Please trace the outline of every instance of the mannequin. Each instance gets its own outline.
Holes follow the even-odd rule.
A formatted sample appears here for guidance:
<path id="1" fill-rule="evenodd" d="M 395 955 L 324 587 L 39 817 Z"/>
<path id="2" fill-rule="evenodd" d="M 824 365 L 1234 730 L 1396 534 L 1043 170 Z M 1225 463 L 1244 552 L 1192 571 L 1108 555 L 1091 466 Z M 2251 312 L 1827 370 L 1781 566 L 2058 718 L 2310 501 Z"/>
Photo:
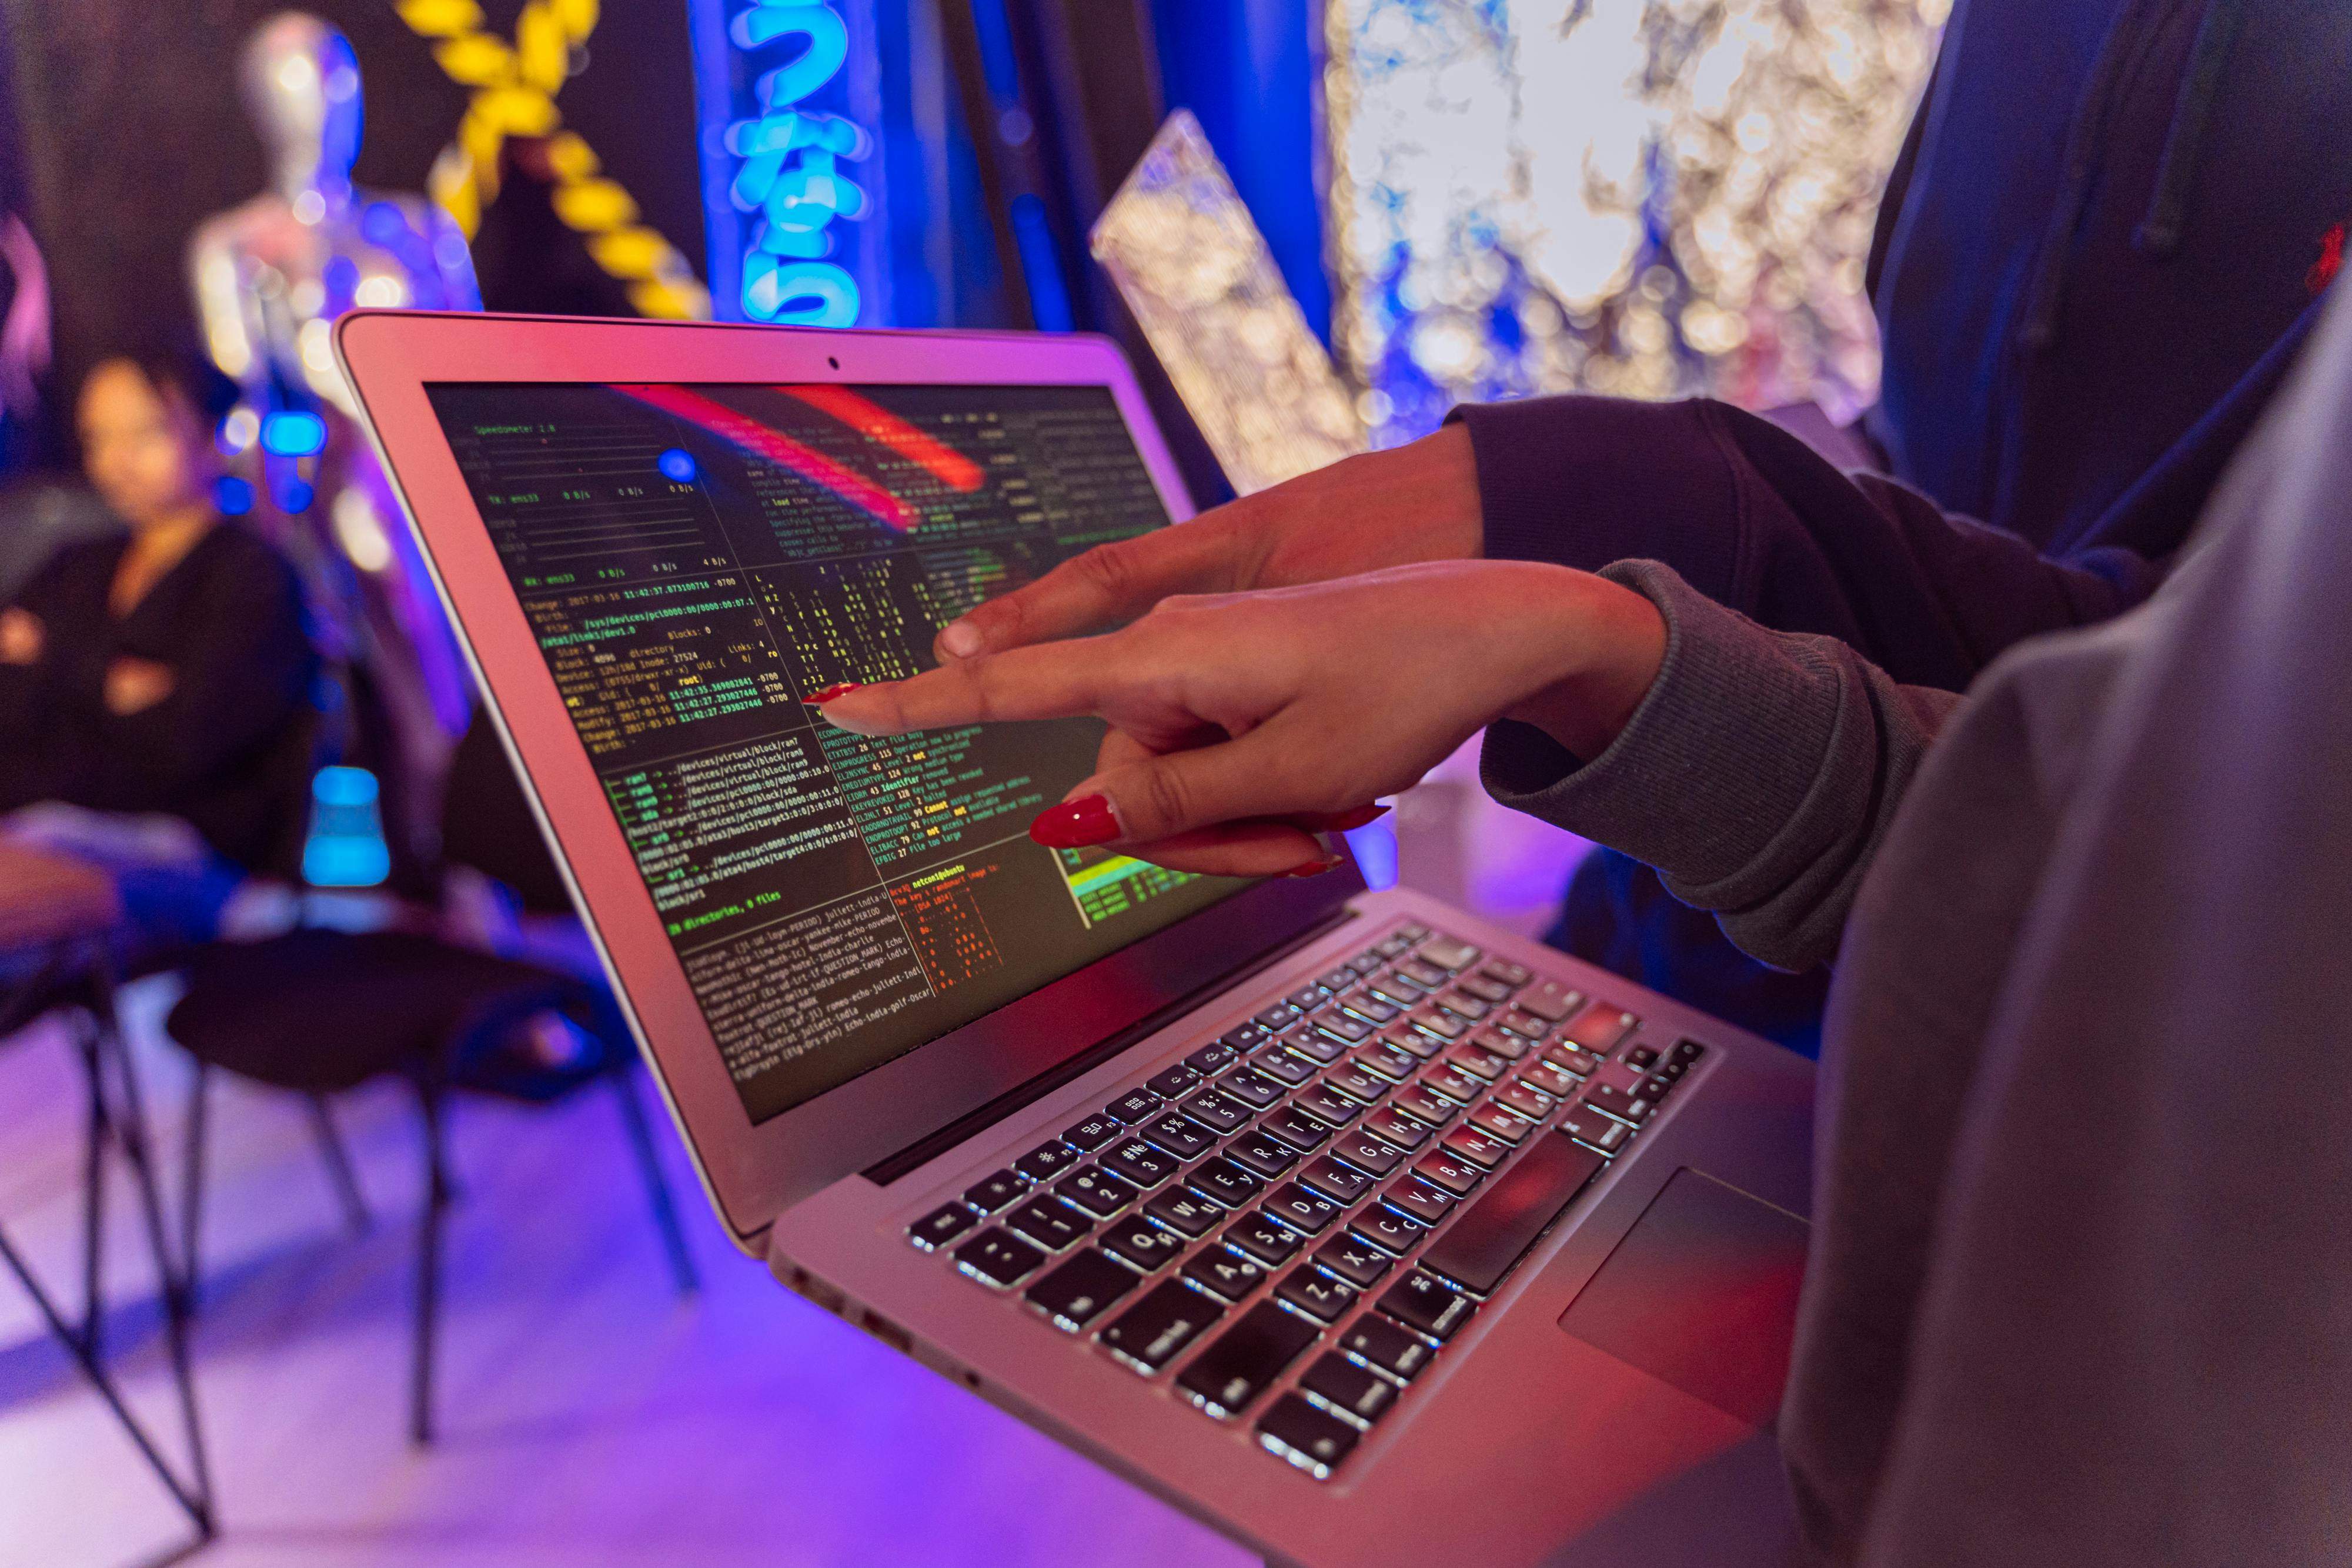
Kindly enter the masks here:
<path id="1" fill-rule="evenodd" d="M 245 391 L 244 406 L 222 427 L 225 449 L 249 450 L 272 414 L 317 414 L 328 434 L 316 454 L 256 453 L 267 476 L 262 502 L 287 517 L 281 541 L 302 564 L 323 607 L 340 622 L 343 658 L 366 670 L 391 715 L 390 747 L 405 765 L 406 780 L 387 780 L 386 800 L 402 798 L 407 825 L 421 831 L 453 737 L 464 727 L 471 703 L 453 638 L 381 471 L 351 423 L 357 406 L 331 356 L 332 321 L 353 306 L 477 309 L 480 301 L 465 239 L 450 218 L 421 196 L 361 192 L 351 181 L 362 131 L 362 86 L 355 56 L 346 37 L 317 17 L 289 11 L 268 20 L 248 41 L 242 67 L 243 94 L 271 162 L 270 189 L 199 225 L 189 250 L 191 278 L 210 354 Z"/>

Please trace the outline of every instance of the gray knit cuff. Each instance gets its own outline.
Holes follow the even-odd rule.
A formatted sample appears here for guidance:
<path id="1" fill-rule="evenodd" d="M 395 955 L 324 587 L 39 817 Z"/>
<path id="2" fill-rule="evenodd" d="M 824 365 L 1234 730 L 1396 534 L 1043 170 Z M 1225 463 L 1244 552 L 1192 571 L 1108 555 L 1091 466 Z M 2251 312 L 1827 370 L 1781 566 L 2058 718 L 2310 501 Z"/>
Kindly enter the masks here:
<path id="1" fill-rule="evenodd" d="M 1489 728 L 1482 757 L 1482 781 L 1497 800 L 1654 865 L 1683 889 L 1717 891 L 1734 900 L 1727 905 L 1707 898 L 1706 907 L 1736 907 L 1741 873 L 1756 866 L 1821 783 L 1821 761 L 1837 718 L 1834 674 L 1791 656 L 1789 643 L 1693 590 L 1672 570 L 1654 560 L 1628 560 L 1607 567 L 1599 575 L 1641 592 L 1658 606 L 1669 636 L 1661 672 L 1625 729 L 1600 757 L 1584 764 L 1534 727 L 1505 720 Z"/>

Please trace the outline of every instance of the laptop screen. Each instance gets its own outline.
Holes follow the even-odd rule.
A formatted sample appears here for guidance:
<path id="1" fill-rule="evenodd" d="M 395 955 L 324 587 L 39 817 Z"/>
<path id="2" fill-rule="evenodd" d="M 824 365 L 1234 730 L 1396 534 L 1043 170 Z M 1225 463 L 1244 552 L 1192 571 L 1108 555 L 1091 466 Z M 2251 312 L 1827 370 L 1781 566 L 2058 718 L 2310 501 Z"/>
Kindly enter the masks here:
<path id="1" fill-rule="evenodd" d="M 1166 525 L 1170 519 L 1108 389 L 1092 386 L 604 385 L 436 383 L 426 392 L 749 1115 L 763 1121 L 1239 891 L 1245 883 L 1178 874 L 1101 850 L 1049 851 L 1026 837 L 1029 821 L 1092 772 L 1103 726 L 1077 719 L 863 739 L 827 727 L 802 697 L 828 685 L 905 677 L 930 665 L 933 634 L 955 615 L 1094 545 Z"/>

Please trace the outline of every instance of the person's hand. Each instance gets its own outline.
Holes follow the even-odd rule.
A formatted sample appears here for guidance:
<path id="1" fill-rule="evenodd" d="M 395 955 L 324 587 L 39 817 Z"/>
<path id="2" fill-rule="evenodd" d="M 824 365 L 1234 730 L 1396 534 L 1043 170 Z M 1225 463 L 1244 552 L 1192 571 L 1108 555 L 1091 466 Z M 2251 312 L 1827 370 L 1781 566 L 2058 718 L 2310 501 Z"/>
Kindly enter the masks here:
<path id="1" fill-rule="evenodd" d="M 1024 587 L 982 604 L 940 631 L 933 652 L 942 663 L 1103 630 L 1132 620 L 1171 594 L 1232 592 L 1324 581 L 1410 563 L 1473 559 L 1483 554 L 1484 524 L 1467 428 L 1455 424 L 1402 447 L 1353 456 L 1177 525 L 1092 549 Z"/>
<path id="2" fill-rule="evenodd" d="M 172 667 L 149 659 L 121 655 L 109 664 L 104 680 L 103 700 L 109 711 L 118 716 L 131 716 L 153 706 L 169 697 L 177 684 Z"/>
<path id="3" fill-rule="evenodd" d="M 39 618 L 20 607 L 11 607 L 0 612 L 0 664 L 14 665 L 31 665 L 41 659 L 46 644 L 46 628 Z"/>
<path id="4" fill-rule="evenodd" d="M 1168 598 L 1126 629 L 1102 636 L 1034 645 L 945 664 L 906 681 L 815 695 L 821 715 L 840 728 L 866 736 L 1002 720 L 1096 715 L 1111 724 L 1094 775 L 1036 821 L 1031 836 L 1061 848 L 1104 843 L 1175 869 L 1235 875 L 1304 874 L 1332 865 L 1312 831 L 1373 798 L 1407 789 L 1476 730 L 1504 716 L 1538 725 L 1577 756 L 1596 757 L 1630 719 L 1664 660 L 1664 622 L 1647 598 L 1600 578 L 1542 563 L 1463 561 L 1409 566 L 1330 582 L 1237 594 Z"/>

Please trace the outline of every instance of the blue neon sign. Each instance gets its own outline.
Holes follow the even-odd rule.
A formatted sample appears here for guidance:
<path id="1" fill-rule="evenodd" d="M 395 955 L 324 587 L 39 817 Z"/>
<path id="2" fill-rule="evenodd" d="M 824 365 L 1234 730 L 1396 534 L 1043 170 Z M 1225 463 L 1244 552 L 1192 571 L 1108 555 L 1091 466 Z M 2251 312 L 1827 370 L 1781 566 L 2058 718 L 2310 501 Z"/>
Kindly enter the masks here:
<path id="1" fill-rule="evenodd" d="M 694 29 L 714 295 L 750 319 L 843 328 L 857 324 L 864 301 L 859 277 L 839 256 L 845 235 L 835 221 L 866 219 L 876 208 L 868 191 L 842 169 L 868 156 L 874 141 L 863 124 L 832 109 L 847 96 L 854 37 L 845 6 L 864 19 L 871 16 L 856 0 L 694 0 Z"/>

